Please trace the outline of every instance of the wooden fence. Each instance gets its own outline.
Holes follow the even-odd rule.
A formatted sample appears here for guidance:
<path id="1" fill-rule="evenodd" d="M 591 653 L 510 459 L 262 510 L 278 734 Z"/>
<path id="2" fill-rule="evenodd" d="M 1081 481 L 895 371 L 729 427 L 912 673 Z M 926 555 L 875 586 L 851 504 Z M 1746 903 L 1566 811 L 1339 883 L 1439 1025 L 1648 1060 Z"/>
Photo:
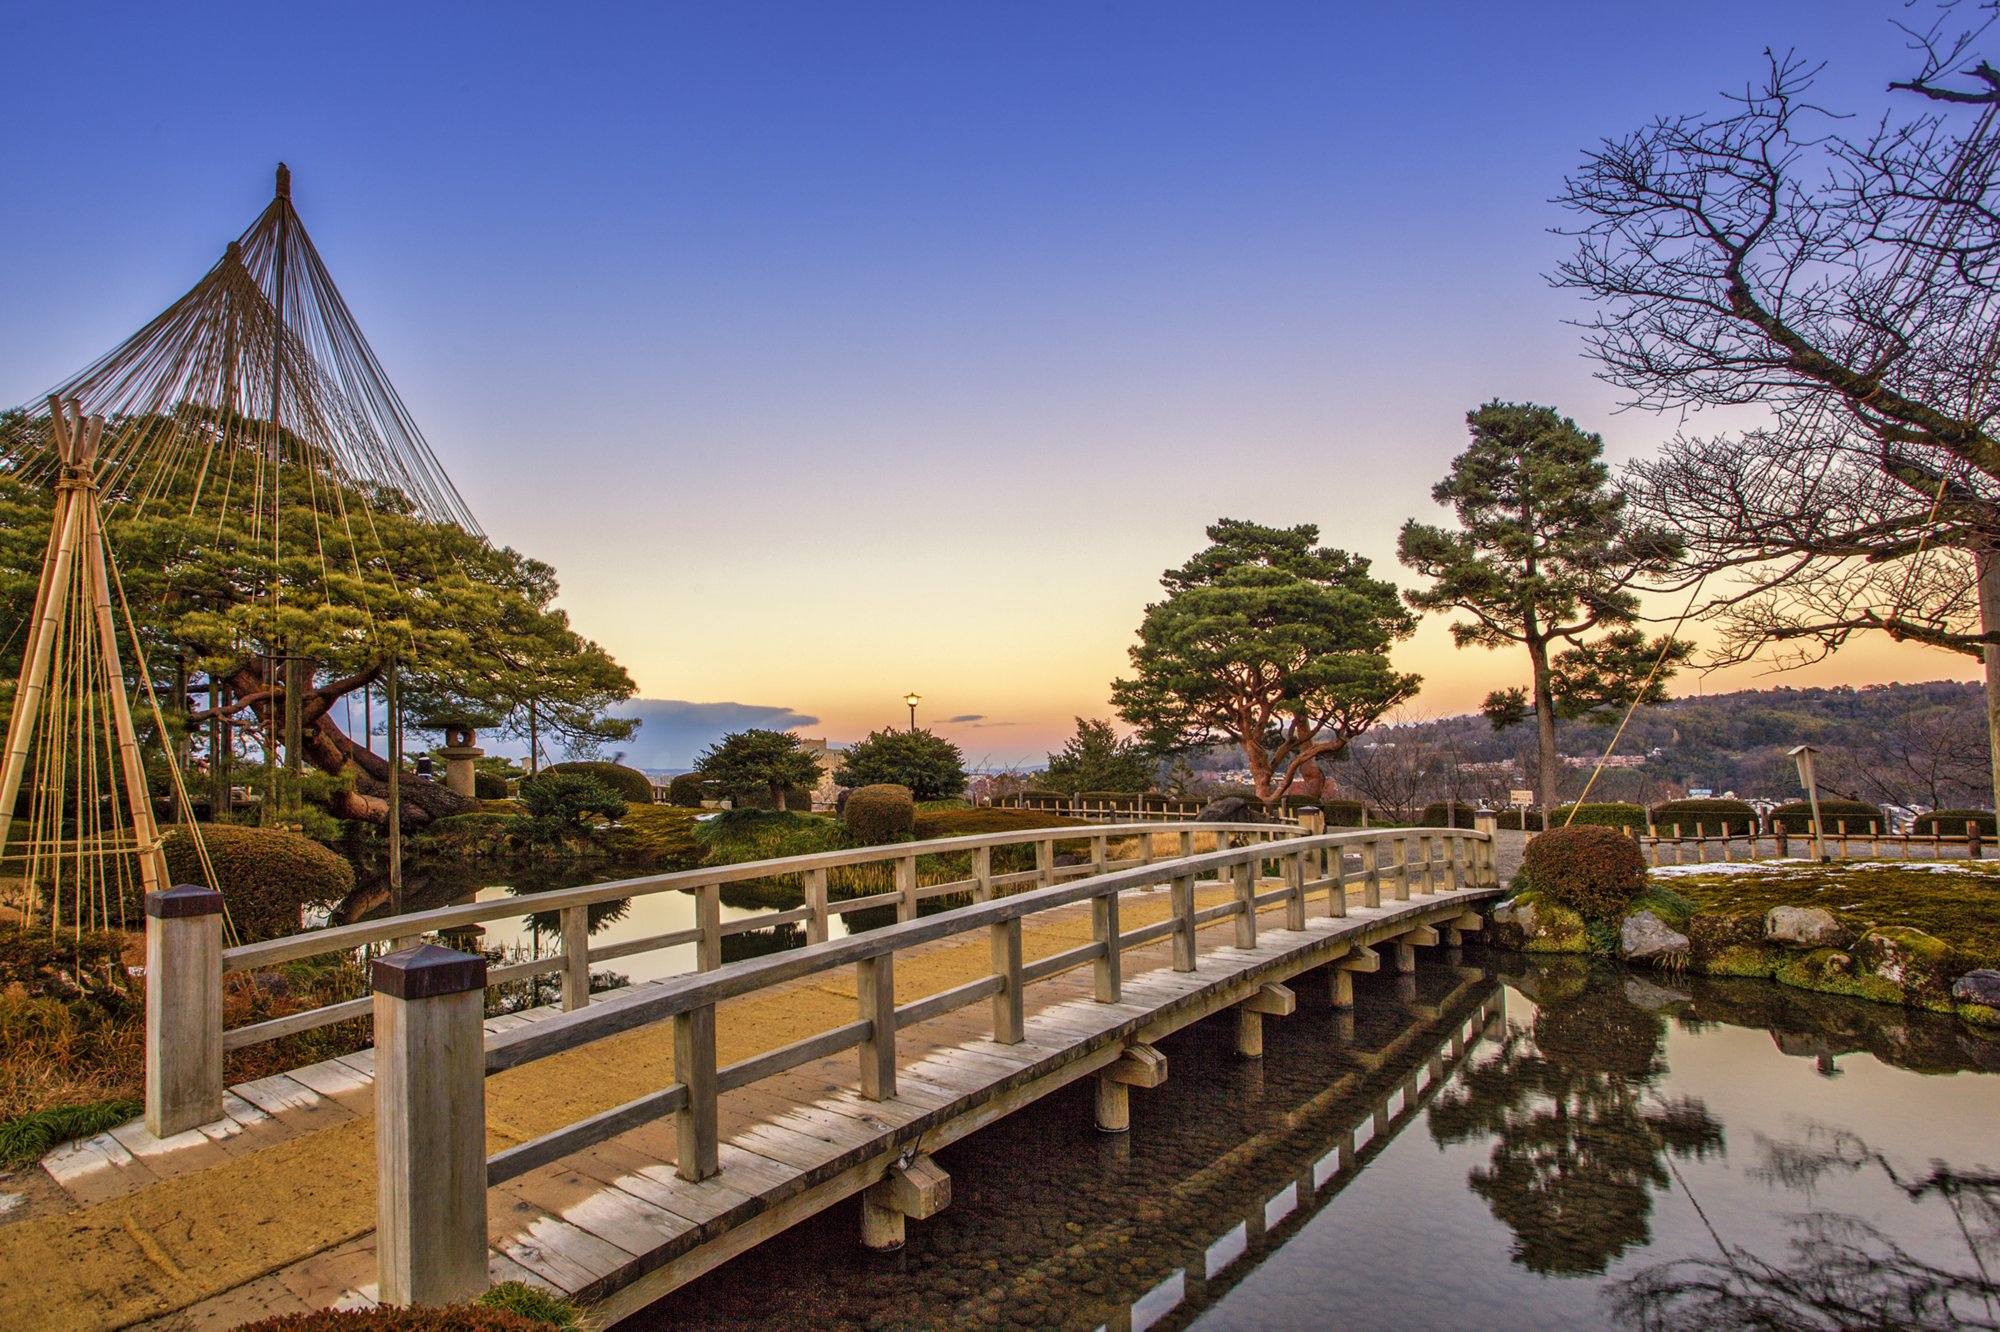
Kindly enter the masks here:
<path id="1" fill-rule="evenodd" d="M 1766 844 L 1777 858 L 1806 857 L 1813 855 L 1813 836 L 1810 831 L 1792 832 L 1781 827 L 1729 833 L 1700 831 L 1676 824 L 1663 826 L 1649 823 L 1644 832 L 1630 830 L 1653 866 L 1710 863 L 1711 857 L 1717 862 L 1758 858 Z M 1963 834 L 1901 834 L 1873 831 L 1873 821 L 1851 831 L 1846 820 L 1833 820 L 1823 828 L 1822 843 L 1826 854 L 1843 860 L 1859 855 L 1878 859 L 1899 852 L 1901 859 L 1983 858 L 1987 839 L 1978 821 L 1967 821 Z"/>

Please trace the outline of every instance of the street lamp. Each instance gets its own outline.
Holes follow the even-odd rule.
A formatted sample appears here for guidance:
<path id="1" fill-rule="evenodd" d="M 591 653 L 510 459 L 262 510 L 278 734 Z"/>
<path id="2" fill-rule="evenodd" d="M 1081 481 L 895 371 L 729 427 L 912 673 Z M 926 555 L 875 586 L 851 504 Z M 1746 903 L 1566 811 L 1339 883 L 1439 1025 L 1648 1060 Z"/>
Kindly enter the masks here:
<path id="1" fill-rule="evenodd" d="M 1817 792 L 1813 756 L 1818 752 L 1813 746 L 1802 744 L 1790 750 L 1789 754 L 1796 760 L 1801 781 L 1807 792 L 1812 812 L 1813 836 L 1815 859 L 1825 863 L 1828 859 L 1825 851 L 1819 802 Z"/>
<path id="2" fill-rule="evenodd" d="M 909 731 L 913 732 L 916 728 L 916 708 L 921 696 L 913 691 L 906 694 L 904 700 L 910 711 Z"/>

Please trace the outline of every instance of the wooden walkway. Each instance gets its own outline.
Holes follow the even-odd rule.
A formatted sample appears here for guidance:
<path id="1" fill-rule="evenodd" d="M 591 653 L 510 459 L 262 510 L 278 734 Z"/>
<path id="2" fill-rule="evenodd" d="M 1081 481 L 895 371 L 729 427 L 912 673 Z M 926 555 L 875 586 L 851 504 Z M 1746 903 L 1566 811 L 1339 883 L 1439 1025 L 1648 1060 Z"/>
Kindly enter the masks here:
<path id="1" fill-rule="evenodd" d="M 949 1193 L 933 1181 L 905 1182 L 910 1167 L 937 1149 L 1077 1079 L 1112 1070 L 1132 1049 L 1228 1008 L 1283 1012 L 1290 998 L 1284 983 L 1321 968 L 1330 994 L 1340 988 L 1333 961 L 1369 961 L 1369 946 L 1409 939 L 1428 944 L 1498 893 L 1491 888 L 1423 893 L 1370 908 L 1349 897 L 1346 917 L 1330 917 L 1319 900 L 1300 929 L 1282 928 L 1283 904 L 1261 910 L 1253 947 L 1233 947 L 1208 938 L 1226 919 L 1205 926 L 1196 971 L 1174 971 L 1167 941 L 1128 951 L 1120 1000 L 1099 1002 L 1087 964 L 1054 976 L 1030 990 L 1023 1042 L 999 1045 L 978 1010 L 961 1008 L 899 1030 L 894 1099 L 863 1099 L 851 1053 L 816 1060 L 720 1094 L 720 1172 L 698 1181 L 680 1177 L 674 1124 L 660 1120 L 615 1136 L 500 1184 L 488 1196 L 489 1276 L 550 1286 L 592 1304 L 594 1317 L 608 1325 L 810 1214 L 867 1189 L 930 1187 L 907 1210 L 918 1217 Z M 226 1327 L 251 1318 L 323 1307 L 366 1307 L 376 1300 L 373 1234 L 270 1273 L 163 1320 L 169 1328 Z M 288 1114 L 363 1113 L 371 1064 L 366 1054 L 291 1076 L 313 1099 L 282 1089 L 291 1103 L 251 1108 L 282 1122 Z M 517 1028 L 537 1024 L 547 1013 L 514 1019 Z M 1397 952 L 1413 966 L 1415 953 L 1407 942 Z M 1144 1095 L 1172 1096 L 1168 1085 Z"/>

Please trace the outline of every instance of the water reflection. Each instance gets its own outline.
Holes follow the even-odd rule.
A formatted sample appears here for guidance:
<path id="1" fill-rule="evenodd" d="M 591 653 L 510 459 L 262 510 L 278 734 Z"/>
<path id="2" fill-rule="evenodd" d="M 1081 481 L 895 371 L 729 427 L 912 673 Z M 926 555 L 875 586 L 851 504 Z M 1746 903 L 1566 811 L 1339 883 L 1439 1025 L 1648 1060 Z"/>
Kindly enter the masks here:
<path id="1" fill-rule="evenodd" d="M 1654 1193 L 1669 1186 L 1668 1157 L 1698 1158 L 1723 1149 L 1723 1128 L 1698 1099 L 1659 1095 L 1666 1021 L 1659 1013 L 1634 1003 L 1614 984 L 1592 984 L 1590 968 L 1581 964 L 1544 971 L 1531 995 L 1538 1007 L 1528 1028 L 1511 1027 L 1495 1056 L 1471 1070 L 1431 1108 L 1430 1134 L 1441 1146 L 1491 1138 L 1490 1163 L 1470 1173 L 1469 1185 L 1514 1234 L 1513 1259 L 1533 1272 L 1555 1274 L 1601 1273 L 1626 1250 L 1649 1242 Z"/>
<path id="2" fill-rule="evenodd" d="M 2000 1327 L 2000 1177 L 1988 1172 L 1966 1173 L 1935 1161 L 1926 1172 L 1909 1177 L 1889 1157 L 1856 1135 L 1815 1123 L 1798 1142 L 1758 1138 L 1763 1163 L 1749 1174 L 1811 1198 L 1832 1175 L 1874 1174 L 1914 1204 L 1942 1212 L 1963 1243 L 1962 1253 L 1922 1256 L 1873 1221 L 1847 1212 L 1814 1209 L 1787 1217 L 1790 1235 L 1782 1255 L 1761 1254 L 1710 1231 L 1715 1252 L 1651 1265 L 1615 1284 L 1607 1294 L 1621 1322 L 1660 1332 L 1711 1328 Z"/>

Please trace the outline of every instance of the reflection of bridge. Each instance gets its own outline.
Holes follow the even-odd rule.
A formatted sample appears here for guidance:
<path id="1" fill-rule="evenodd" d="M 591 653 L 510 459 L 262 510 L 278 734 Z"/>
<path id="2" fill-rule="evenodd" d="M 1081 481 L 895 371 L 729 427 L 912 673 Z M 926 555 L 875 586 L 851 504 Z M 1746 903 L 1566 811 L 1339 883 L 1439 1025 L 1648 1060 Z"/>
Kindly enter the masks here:
<path id="1" fill-rule="evenodd" d="M 407 948 L 375 962 L 375 1049 L 216 1096 L 221 1114 L 201 1120 L 213 1041 L 156 1039 L 154 1111 L 195 1115 L 195 1127 L 157 1137 L 123 1130 L 52 1161 L 79 1195 L 143 1200 L 181 1175 L 201 1175 L 218 1228 L 289 1216 L 286 1199 L 258 1195 L 310 1171 L 319 1234 L 353 1236 L 247 1272 L 227 1246 L 146 1257 L 175 1278 L 102 1303 L 102 1324 L 185 1306 L 198 1322 L 328 1305 L 443 1300 L 508 1277 L 553 1286 L 593 1303 L 611 1322 L 841 1198 L 863 1194 L 864 1240 L 881 1248 L 900 1243 L 906 1221 L 947 1205 L 951 1187 L 929 1154 L 1065 1084 L 1093 1077 L 1101 1127 L 1123 1128 L 1130 1086 L 1159 1086 L 1168 1070 L 1153 1042 L 1204 1017 L 1234 1009 L 1239 1051 L 1261 1054 L 1263 1018 L 1293 1011 L 1292 980 L 1313 971 L 1335 1004 L 1353 1004 L 1352 973 L 1380 967 L 1385 944 L 1400 972 L 1415 969 L 1417 948 L 1455 940 L 1496 893 L 1486 834 L 1433 828 L 1300 836 L 1294 829 L 1185 827 L 1002 834 L 769 862 L 545 893 L 533 903 L 564 915 L 565 955 L 537 965 L 578 981 L 589 960 L 687 943 L 679 934 L 594 948 L 580 925 L 590 903 L 649 892 L 688 890 L 709 905 L 725 880 L 800 880 L 806 905 L 730 924 L 731 931 L 802 920 L 816 941 L 805 949 L 721 965 L 722 926 L 711 904 L 696 913 L 701 971 L 598 996 L 566 986 L 575 1007 L 481 1023 L 484 963 L 437 946 Z M 175 914 L 194 903 L 173 898 L 154 913 L 152 994 L 191 993 L 202 1016 L 224 965 L 211 915 Z M 227 965 L 243 968 L 521 911 L 519 902 L 474 904 L 229 950 Z M 827 875 L 853 862 L 893 865 L 891 892 L 829 903 Z M 827 937 L 828 912 L 895 903 L 899 923 L 841 939 Z M 972 904 L 922 917 L 920 899 L 967 893 Z M 1089 864 L 1058 866 L 1057 841 L 1085 843 Z M 1032 868 L 1004 871 L 997 853 L 1032 847 Z M 1192 839 L 1216 834 L 1249 844 L 1196 853 Z M 258 1166 L 282 1151 L 291 1173 L 274 1180 Z M 334 1010 L 276 1021 L 307 1029 Z M 233 1040 L 278 1034 L 270 1022 Z"/>

